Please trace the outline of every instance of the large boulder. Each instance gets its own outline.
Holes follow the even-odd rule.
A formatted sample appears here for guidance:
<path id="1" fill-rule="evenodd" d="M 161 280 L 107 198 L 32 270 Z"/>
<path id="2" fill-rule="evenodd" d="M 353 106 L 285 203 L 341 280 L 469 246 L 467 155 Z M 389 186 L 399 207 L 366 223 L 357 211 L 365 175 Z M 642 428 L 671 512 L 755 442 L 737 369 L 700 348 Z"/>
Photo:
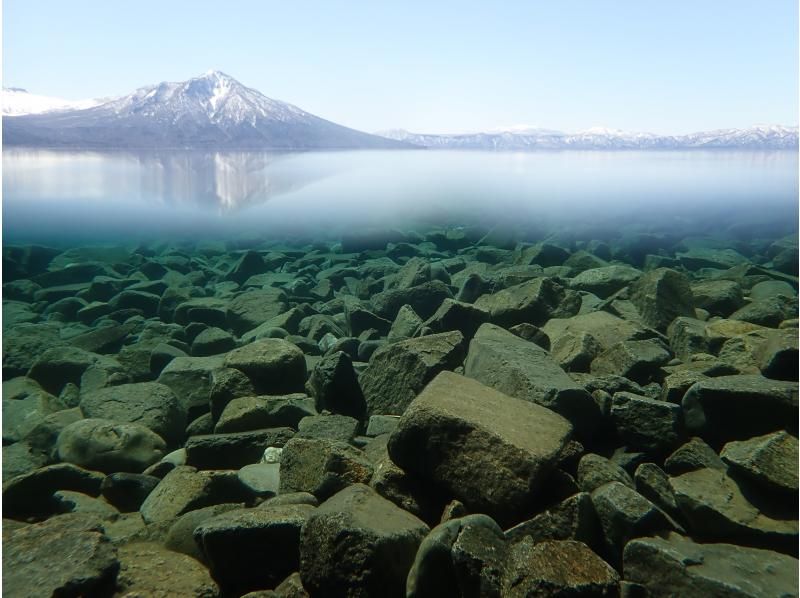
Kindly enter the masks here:
<path id="1" fill-rule="evenodd" d="M 248 375 L 258 394 L 268 394 L 277 395 L 303 391 L 306 378 L 306 364 L 303 352 L 295 345 L 282 339 L 262 339 L 229 352 L 225 357 L 224 366 L 237 369 Z"/>
<path id="2" fill-rule="evenodd" d="M 177 398 L 169 387 L 155 382 L 140 383 L 128 384 L 99 389 L 81 395 L 80 408 L 86 417 L 141 424 L 148 428 L 163 438 L 171 446 L 182 440 L 187 421 L 187 409 Z"/>
<path id="3" fill-rule="evenodd" d="M 600 410 L 591 395 L 556 364 L 544 349 L 492 324 L 484 324 L 478 330 L 470 344 L 464 367 L 465 375 L 509 396 L 541 405 L 558 413 L 571 422 L 579 436 L 589 436 L 600 420 Z"/>
<path id="4" fill-rule="evenodd" d="M 463 336 L 458 330 L 446 333 L 436 334 L 394 343 L 381 348 L 374 353 L 367 368 L 361 375 L 359 380 L 370 414 L 401 415 L 419 392 L 438 374 L 444 370 L 453 370 L 463 362 L 465 350 Z"/>
<path id="5" fill-rule="evenodd" d="M 296 492 L 308 492 L 323 500 L 354 483 L 368 483 L 373 474 L 373 465 L 359 449 L 340 441 L 306 438 L 294 438 L 284 445 L 281 457 L 280 487 L 281 493 Z"/>
<path id="6" fill-rule="evenodd" d="M 760 485 L 765 489 L 786 493 L 798 493 L 798 439 L 784 431 L 780 431 L 746 440 L 729 442 L 724 446 L 720 456 L 731 468 Z"/>
<path id="7" fill-rule="evenodd" d="M 3 595 L 25 598 L 38 598 L 44 596 L 97 596 L 112 595 L 115 590 L 115 583 L 120 567 L 115 548 L 103 532 L 103 528 L 95 517 L 83 515 L 62 515 L 43 522 L 24 526 L 6 532 L 4 522 L 3 539 Z"/>
<path id="8" fill-rule="evenodd" d="M 734 598 L 768 597 L 775 598 L 798 595 L 797 575 L 798 563 L 796 558 L 771 551 L 725 544 L 697 543 L 688 538 L 672 533 L 663 538 L 655 537 L 642 538 L 631 541 L 625 548 L 623 566 L 625 579 L 642 585 L 652 598 L 670 598 L 674 596 L 723 596 Z"/>
<path id="9" fill-rule="evenodd" d="M 324 357 L 316 364 L 309 377 L 308 383 L 316 402 L 317 411 L 327 410 L 339 414 L 346 415 L 359 419 L 363 419 L 366 412 L 366 402 L 351 360 L 347 354 L 340 350 L 330 355 Z"/>
<path id="10" fill-rule="evenodd" d="M 427 480 L 461 501 L 472 511 L 489 514 L 501 523 L 509 523 L 526 513 L 543 482 L 554 466 L 571 436 L 572 428 L 568 421 L 549 409 L 505 395 L 478 382 L 450 372 L 441 372 L 409 406 L 389 440 L 389 452 L 393 461 L 408 472 Z"/>
<path id="11" fill-rule="evenodd" d="M 120 569 L 117 581 L 118 591 L 126 596 L 192 596 L 196 598 L 218 598 L 220 594 L 219 588 L 203 565 L 187 555 L 169 550 L 154 542 L 133 542 L 119 547 L 118 554 Z"/>
<path id="12" fill-rule="evenodd" d="M 665 331 L 669 325 L 676 317 L 683 316 L 694 317 L 694 300 L 689 280 L 687 276 L 677 271 L 666 268 L 659 268 L 643 274 L 631 287 L 631 300 L 637 308 L 645 324 L 660 331 Z"/>
<path id="13" fill-rule="evenodd" d="M 366 485 L 356 484 L 341 491 L 327 500 L 311 515 L 301 531 L 300 548 L 300 573 L 303 585 L 311 595 L 384 596 L 391 598 L 405 596 L 405 581 L 419 546 L 429 529 L 423 522 L 381 497 Z"/>
<path id="14" fill-rule="evenodd" d="M 286 295 L 281 289 L 270 288 L 248 291 L 235 297 L 227 306 L 227 324 L 233 330 L 235 334 L 240 335 L 258 326 L 264 322 L 282 313 L 287 310 Z"/>
<path id="15" fill-rule="evenodd" d="M 157 381 L 172 389 L 176 396 L 186 408 L 190 420 L 208 411 L 210 394 L 213 382 L 213 372 L 222 367 L 222 356 L 199 357 L 178 356 L 172 359 L 161 372 Z"/>
<path id="16" fill-rule="evenodd" d="M 502 597 L 511 598 L 526 598 L 532 596 L 551 598 L 570 596 L 590 598 L 604 598 L 618 594 L 620 577 L 618 573 L 582 542 L 570 540 L 559 541 L 549 540 L 537 543 L 529 538 L 525 538 L 510 549 L 504 572 Z"/>
<path id="17" fill-rule="evenodd" d="M 59 463 L 39 468 L 12 478 L 3 482 L 2 499 L 3 517 L 15 517 L 33 514 L 49 513 L 53 494 L 58 491 L 65 490 L 75 491 L 94 496 L 99 495 L 104 477 L 101 473 L 87 470 L 68 463 Z"/>
<path id="18" fill-rule="evenodd" d="M 506 541 L 502 531 L 496 522 L 486 515 L 478 514 L 448 520 L 433 528 L 420 545 L 406 582 L 406 597 L 411 598 L 458 598 L 462 596 L 497 596 L 500 592 L 507 551 Z"/>
<path id="19" fill-rule="evenodd" d="M 58 440 L 58 454 L 61 461 L 71 463 L 91 470 L 102 471 L 106 473 L 123 472 L 139 473 L 163 457 L 166 452 L 166 444 L 162 438 L 145 426 L 134 423 L 120 423 L 108 420 L 88 418 L 68 425 L 60 434 Z"/>
<path id="20" fill-rule="evenodd" d="M 300 535 L 302 526 L 315 509 L 309 505 L 288 505 L 265 508 L 232 510 L 203 521 L 194 531 L 194 536 L 208 563 L 213 576 L 225 591 L 238 596 L 249 591 L 273 587 L 277 585 L 287 576 L 298 569 L 300 562 Z"/>
<path id="21" fill-rule="evenodd" d="M 691 386 L 682 399 L 685 424 L 689 433 L 697 435 L 714 445 L 733 440 L 742 440 L 783 429 L 797 435 L 798 423 L 798 383 L 794 381 L 783 381 L 773 380 L 757 375 L 735 375 L 703 379 Z"/>
<path id="22" fill-rule="evenodd" d="M 602 298 L 606 298 L 639 278 L 642 274 L 641 270 L 625 265 L 610 265 L 602 267 L 585 270 L 574 277 L 570 282 L 570 287 L 575 290 L 588 292 Z"/>
<path id="23" fill-rule="evenodd" d="M 577 314 L 581 303 L 580 296 L 574 291 L 565 289 L 551 278 L 538 278 L 508 288 L 490 295 L 483 295 L 475 302 L 475 306 L 490 312 L 490 321 L 500 326 L 509 327 L 525 322 L 540 326 L 552 318 L 567 318 Z"/>
<path id="24" fill-rule="evenodd" d="M 680 406 L 664 401 L 651 399 L 626 392 L 619 392 L 614 394 L 611 405 L 611 419 L 617 434 L 626 446 L 653 454 L 662 454 L 676 448 L 684 438 L 683 418 Z"/>
<path id="25" fill-rule="evenodd" d="M 747 487 L 742 487 L 724 471 L 707 468 L 682 474 L 670 480 L 679 505 L 692 532 L 703 538 L 761 547 L 768 546 L 787 552 L 797 550 L 798 524 L 795 511 L 793 519 L 777 519 L 762 511 L 749 500 L 750 493 L 745 494 Z"/>

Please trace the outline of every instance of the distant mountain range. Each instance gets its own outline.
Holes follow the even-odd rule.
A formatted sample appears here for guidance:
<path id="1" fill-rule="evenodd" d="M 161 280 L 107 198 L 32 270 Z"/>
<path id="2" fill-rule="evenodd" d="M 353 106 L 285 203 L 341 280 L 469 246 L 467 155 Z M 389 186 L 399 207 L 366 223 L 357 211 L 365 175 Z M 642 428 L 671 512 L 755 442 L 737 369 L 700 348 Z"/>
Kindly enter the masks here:
<path id="1" fill-rule="evenodd" d="M 646 133 L 630 133 L 619 130 L 595 128 L 575 133 L 568 133 L 545 129 L 520 129 L 501 131 L 443 135 L 410 133 L 404 130 L 389 130 L 377 134 L 385 137 L 432 149 L 460 149 L 505 151 L 552 150 L 571 149 L 575 150 L 708 149 L 726 148 L 731 149 L 798 149 L 798 127 L 789 127 L 777 125 L 760 125 L 745 129 L 725 129 L 674 136 L 669 136 Z"/>
<path id="2" fill-rule="evenodd" d="M 166 82 L 141 88 L 124 97 L 75 103 L 26 94 L 24 90 L 4 90 L 3 144 L 61 148 L 184 149 L 215 149 L 304 150 L 309 149 L 402 148 L 413 147 L 408 143 L 369 134 L 345 127 L 318 117 L 290 104 L 269 98 L 219 71 L 210 71 L 201 76 L 179 83 Z M 12 101 L 7 112 L 6 99 L 9 93 Z"/>
<path id="3" fill-rule="evenodd" d="M 386 131 L 373 135 L 342 126 L 318 117 L 290 104 L 269 98 L 220 71 L 210 71 L 184 82 L 166 82 L 141 88 L 123 97 L 73 101 L 31 94 L 20 88 L 3 88 L 3 143 L 8 146 L 97 149 L 307 150 L 316 149 L 384 149 L 415 148 L 513 151 L 574 149 L 579 150 L 734 148 L 747 149 L 798 149 L 798 128 L 775 125 L 756 126 L 746 129 L 728 129 L 674 136 L 596 128 L 574 133 L 535 128 L 526 128 L 459 134 L 421 134 L 400 130 Z"/>

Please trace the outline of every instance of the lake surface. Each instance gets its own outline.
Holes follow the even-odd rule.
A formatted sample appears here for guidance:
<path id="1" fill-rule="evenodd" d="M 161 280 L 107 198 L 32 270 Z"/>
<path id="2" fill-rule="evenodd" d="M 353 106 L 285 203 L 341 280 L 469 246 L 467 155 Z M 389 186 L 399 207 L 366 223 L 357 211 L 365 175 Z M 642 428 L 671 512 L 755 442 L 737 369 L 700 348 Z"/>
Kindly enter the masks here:
<path id="1" fill-rule="evenodd" d="M 502 153 L 442 151 L 375 151 L 295 153 L 101 152 L 34 151 L 14 149 L 3 151 L 3 229 L 6 243 L 150 238 L 164 235 L 193 237 L 289 233 L 325 236 L 363 227 L 410 227 L 421 221 L 455 225 L 473 220 L 544 226 L 551 222 L 615 226 L 631 219 L 650 220 L 654 225 L 709 229 L 736 224 L 770 224 L 790 232 L 797 229 L 798 153 L 790 151 L 756 152 L 727 151 L 571 152 Z"/>

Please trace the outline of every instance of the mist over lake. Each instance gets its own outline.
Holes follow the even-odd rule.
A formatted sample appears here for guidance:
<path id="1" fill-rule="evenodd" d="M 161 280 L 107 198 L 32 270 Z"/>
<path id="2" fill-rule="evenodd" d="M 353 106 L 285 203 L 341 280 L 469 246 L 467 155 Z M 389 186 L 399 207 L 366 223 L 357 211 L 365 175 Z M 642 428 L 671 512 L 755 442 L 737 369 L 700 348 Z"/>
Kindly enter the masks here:
<path id="1" fill-rule="evenodd" d="M 7 241 L 108 240 L 147 238 L 166 234 L 222 236 L 285 232 L 324 237 L 356 227 L 401 227 L 425 221 L 453 225 L 478 220 L 541 225 L 544 219 L 584 225 L 636 218 L 652 219 L 653 225 L 674 222 L 676 226 L 713 227 L 723 221 L 758 224 L 769 220 L 790 227 L 796 219 L 798 153 L 790 151 L 567 151 L 522 153 L 412 150 L 271 153 L 255 152 L 86 152 L 11 149 L 3 152 L 4 233 Z"/>

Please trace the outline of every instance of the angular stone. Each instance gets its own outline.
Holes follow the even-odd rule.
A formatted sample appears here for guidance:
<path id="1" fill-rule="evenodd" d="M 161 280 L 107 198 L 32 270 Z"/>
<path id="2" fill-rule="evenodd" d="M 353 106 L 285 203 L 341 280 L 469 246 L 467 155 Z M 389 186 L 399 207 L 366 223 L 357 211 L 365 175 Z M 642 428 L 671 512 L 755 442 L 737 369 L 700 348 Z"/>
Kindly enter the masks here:
<path id="1" fill-rule="evenodd" d="M 592 362 L 590 368 L 591 373 L 597 376 L 612 374 L 623 376 L 640 384 L 645 384 L 659 379 L 662 375 L 661 367 L 667 364 L 672 358 L 671 353 L 661 341 L 653 339 L 636 341 L 623 341 L 614 345 L 596 357 Z"/>
<path id="2" fill-rule="evenodd" d="M 622 467 L 599 455 L 588 453 L 581 457 L 577 470 L 577 483 L 580 489 L 584 492 L 590 493 L 601 486 L 611 482 L 619 482 L 632 489 L 634 488 L 634 483 L 630 476 Z"/>
<path id="3" fill-rule="evenodd" d="M 449 332 L 455 330 L 460 331 L 467 340 L 471 339 L 480 326 L 489 320 L 488 311 L 467 303 L 448 298 L 444 300 L 435 313 L 422 324 L 435 333 Z"/>
<path id="4" fill-rule="evenodd" d="M 177 399 L 170 388 L 162 384 L 151 382 L 145 382 L 108 387 L 86 393 L 81 395 L 80 407 L 85 416 L 122 422 L 138 423 L 145 426 L 163 438 L 170 446 L 182 439 L 186 425 L 187 413 L 185 406 Z"/>
<path id="5" fill-rule="evenodd" d="M 742 306 L 744 302 L 743 292 L 739 283 L 729 280 L 706 280 L 691 285 L 695 306 L 706 310 L 712 315 L 727 317 Z"/>
<path id="6" fill-rule="evenodd" d="M 220 594 L 219 589 L 206 568 L 194 559 L 167 549 L 154 542 L 135 542 L 121 546 L 118 550 L 120 569 L 117 581 L 118 591 L 127 596 L 192 596 L 198 598 L 218 598 Z"/>
<path id="7" fill-rule="evenodd" d="M 724 446 L 720 456 L 731 468 L 753 480 L 766 489 L 782 492 L 797 493 L 798 489 L 798 439 L 784 431 L 777 432 L 743 441 L 729 442 Z"/>
<path id="8" fill-rule="evenodd" d="M 470 343 L 464 369 L 465 375 L 511 397 L 531 402 L 551 409 L 571 422 L 580 437 L 590 436 L 600 417 L 599 409 L 589 393 L 569 377 L 549 356 L 545 350 L 533 343 L 524 340 L 503 329 L 491 324 L 483 324 Z"/>
<path id="9" fill-rule="evenodd" d="M 672 475 L 679 475 L 687 472 L 705 468 L 710 468 L 722 470 L 726 468 L 724 463 L 713 449 L 699 437 L 693 437 L 680 447 L 673 452 L 664 462 L 665 471 Z"/>
<path id="10" fill-rule="evenodd" d="M 186 464 L 201 469 L 237 469 L 243 466 L 259 462 L 267 447 L 281 447 L 293 437 L 295 431 L 290 428 L 282 428 L 274 428 L 234 433 L 199 435 L 189 437 L 185 443 L 186 457 Z"/>
<path id="11" fill-rule="evenodd" d="M 198 561 L 207 565 L 204 554 L 194 538 L 193 531 L 203 522 L 225 512 L 241 509 L 245 506 L 241 503 L 223 503 L 193 510 L 181 515 L 169 528 L 164 541 L 164 546 L 170 550 L 190 556 Z"/>
<path id="12" fill-rule="evenodd" d="M 230 367 L 240 370 L 248 376 L 259 394 L 285 394 L 303 391 L 306 378 L 306 365 L 303 353 L 298 347 L 282 339 L 262 339 L 229 352 L 225 358 L 224 367 Z"/>
<path id="13" fill-rule="evenodd" d="M 524 598 L 530 596 L 552 597 L 573 596 L 600 598 L 617 595 L 620 578 L 618 573 L 583 543 L 571 540 L 559 541 L 549 540 L 536 544 L 527 538 L 511 547 L 504 572 L 502 596 L 510 598 Z"/>
<path id="14" fill-rule="evenodd" d="M 592 492 L 591 498 L 605 535 L 607 545 L 614 560 L 619 559 L 626 543 L 632 539 L 674 529 L 665 514 L 648 500 L 631 488 L 618 482 L 612 482 L 604 485 Z"/>
<path id="15" fill-rule="evenodd" d="M 406 582 L 406 596 L 416 598 L 431 597 L 458 597 L 466 595 L 483 596 L 499 596 L 507 550 L 504 534 L 495 521 L 485 515 L 465 516 L 447 521 L 433 528 L 420 545 Z"/>
<path id="16" fill-rule="evenodd" d="M 355 437 L 360 426 L 359 421 L 351 417 L 334 414 L 327 414 L 325 415 L 314 415 L 303 418 L 298 425 L 298 432 L 297 437 L 304 438 L 316 438 L 334 440 L 350 443 Z"/>
<path id="17" fill-rule="evenodd" d="M 624 578 L 642 584 L 652 598 L 667 598 L 675 596 L 724 596 L 732 598 L 768 597 L 775 598 L 798 595 L 797 573 L 798 563 L 796 558 L 770 551 L 725 544 L 696 543 L 678 534 L 671 533 L 664 538 L 642 538 L 631 541 L 624 549 Z"/>
<path id="18" fill-rule="evenodd" d="M 580 307 L 580 297 L 575 291 L 567 290 L 550 278 L 538 278 L 506 289 L 490 295 L 483 295 L 475 302 L 475 306 L 489 311 L 491 322 L 500 326 L 507 327 L 526 322 L 541 326 L 551 318 L 566 318 L 576 315 Z"/>
<path id="19" fill-rule="evenodd" d="M 758 375 L 736 375 L 711 378 L 695 383 L 684 395 L 682 405 L 687 432 L 700 436 L 713 445 L 733 440 L 741 440 L 783 429 L 796 434 L 798 418 L 798 383 L 772 380 Z"/>
<path id="20" fill-rule="evenodd" d="M 149 524 L 163 522 L 170 522 L 185 513 L 199 508 L 224 503 L 249 501 L 253 495 L 241 484 L 235 472 L 223 471 L 198 471 L 192 467 L 178 466 L 168 473 L 148 496 L 140 507 L 140 512 L 145 522 Z"/>
<path id="21" fill-rule="evenodd" d="M 602 539 L 602 531 L 591 500 L 590 494 L 585 491 L 575 494 L 532 518 L 506 530 L 505 535 L 508 540 L 515 543 L 526 537 L 530 538 L 536 543 L 548 540 L 573 540 L 582 542 L 593 548 L 600 548 Z"/>
<path id="22" fill-rule="evenodd" d="M 267 587 L 274 587 L 287 576 L 298 569 L 300 564 L 300 540 L 301 528 L 316 508 L 307 505 L 293 505 L 254 509 L 242 509 L 229 511 L 203 521 L 194 531 L 195 540 L 202 548 L 212 574 L 226 592 L 236 595 L 249 591 Z"/>
<path id="23" fill-rule="evenodd" d="M 413 337 L 418 329 L 422 326 L 423 320 L 416 314 L 411 306 L 407 305 L 403 305 L 398 311 L 387 336 L 387 340 L 391 343 L 407 339 Z"/>
<path id="24" fill-rule="evenodd" d="M 166 452 L 166 444 L 162 438 L 145 426 L 134 423 L 120 423 L 108 420 L 91 418 L 78 421 L 65 427 L 58 439 L 58 454 L 61 461 L 74 464 L 91 470 L 102 471 L 106 473 L 123 472 L 139 473 L 163 457 Z"/>
<path id="25" fill-rule="evenodd" d="M 640 396 L 625 392 L 618 392 L 613 396 L 611 410 L 611 420 L 620 439 L 629 447 L 651 453 L 658 454 L 672 450 L 678 446 L 684 438 L 683 419 L 680 406 L 675 404 Z"/>
<path id="26" fill-rule="evenodd" d="M 300 421 L 305 417 L 318 414 L 313 404 L 315 400 L 299 392 L 282 396 L 250 396 L 237 398 L 230 401 L 223 411 L 215 428 L 216 433 L 242 432 L 266 428 L 283 427 L 291 427 L 296 429 Z"/>
<path id="27" fill-rule="evenodd" d="M 456 368 L 463 362 L 465 348 L 463 335 L 457 331 L 411 339 L 388 345 L 375 352 L 371 358 L 369 367 L 362 373 L 359 380 L 370 414 L 401 415 L 419 392 L 441 371 Z"/>
<path id="28" fill-rule="evenodd" d="M 689 279 L 683 274 L 667 268 L 658 269 L 647 272 L 631 286 L 631 300 L 637 308 L 645 324 L 660 331 L 665 331 L 669 325 L 676 317 L 683 316 L 694 317 L 694 300 Z"/>
<path id="29" fill-rule="evenodd" d="M 506 396 L 475 381 L 450 372 L 442 372 L 430 383 L 405 412 L 389 442 L 389 452 L 393 461 L 406 471 L 427 480 L 461 501 L 472 511 L 485 512 L 502 523 L 512 521 L 529 507 L 532 499 L 541 489 L 541 484 L 554 466 L 571 435 L 572 426 L 559 415 L 538 405 Z"/>
<path id="30" fill-rule="evenodd" d="M 341 491 L 322 504 L 310 517 L 302 529 L 300 543 L 300 575 L 304 586 L 311 595 L 385 596 L 389 598 L 405 596 L 405 581 L 420 543 L 429 530 L 423 522 L 379 496 L 367 486 L 356 484 Z"/>
<path id="31" fill-rule="evenodd" d="M 325 410 L 363 420 L 366 412 L 366 404 L 363 393 L 350 358 L 346 353 L 340 351 L 324 357 L 319 361 L 310 374 L 308 384 L 316 401 L 316 409 L 321 412 Z"/>
<path id="32" fill-rule="evenodd" d="M 39 598 L 43 596 L 94 596 L 111 595 L 115 589 L 115 583 L 120 566 L 115 548 L 103 533 L 102 527 L 85 516 L 79 516 L 77 520 L 72 515 L 55 517 L 43 522 L 25 526 L 3 534 L 3 595 L 25 598 Z"/>
<path id="33" fill-rule="evenodd" d="M 275 496 L 279 492 L 280 484 L 280 467 L 279 463 L 256 463 L 242 467 L 237 474 L 241 482 L 257 496 L 262 498 Z"/>
<path id="34" fill-rule="evenodd" d="M 426 319 L 431 316 L 446 298 L 452 298 L 452 293 L 447 285 L 441 281 L 435 280 L 417 286 L 401 289 L 391 289 L 374 295 L 371 299 L 376 315 L 388 320 L 394 320 L 402 306 L 407 305 L 422 318 Z"/>
<path id="35" fill-rule="evenodd" d="M 209 407 L 209 400 L 212 383 L 212 372 L 222 366 L 223 356 L 212 356 L 208 357 L 174 357 L 161 372 L 157 381 L 172 389 L 176 396 L 185 407 L 190 420 L 208 411 Z"/>
<path id="36" fill-rule="evenodd" d="M 747 545 L 773 547 L 785 552 L 796 550 L 798 537 L 798 520 L 774 519 L 763 513 L 749 501 L 738 484 L 723 471 L 707 468 L 685 473 L 670 480 L 679 505 L 693 533 L 705 538 Z"/>
<path id="37" fill-rule="evenodd" d="M 122 512 L 138 511 L 142 503 L 161 480 L 153 476 L 135 473 L 127 473 L 121 472 L 108 475 L 103 481 L 101 487 L 101 493 L 107 501 Z"/>
<path id="38" fill-rule="evenodd" d="M 280 487 L 281 493 L 292 492 L 308 492 L 323 500 L 352 484 L 369 482 L 374 470 L 373 465 L 361 451 L 343 442 L 322 439 L 294 438 L 284 445 L 281 457 L 281 470 Z"/>
<path id="39" fill-rule="evenodd" d="M 247 291 L 235 297 L 227 306 L 227 323 L 236 335 L 240 335 L 287 311 L 286 294 L 280 289 L 269 288 L 257 290 Z"/>
<path id="40" fill-rule="evenodd" d="M 71 464 L 61 463 L 43 467 L 21 475 L 4 482 L 2 494 L 3 517 L 16 517 L 31 514 L 49 513 L 52 507 L 51 500 L 54 493 L 61 490 L 71 490 L 95 496 L 99 495 L 101 486 L 104 476 L 100 473 L 86 470 Z"/>
<path id="41" fill-rule="evenodd" d="M 570 282 L 570 287 L 576 290 L 589 292 L 601 298 L 606 298 L 639 278 L 642 274 L 641 270 L 625 265 L 611 265 L 602 267 L 585 270 L 574 277 Z"/>
<path id="42" fill-rule="evenodd" d="M 212 383 L 209 396 L 210 410 L 213 422 L 217 422 L 229 402 L 236 398 L 256 395 L 255 389 L 247 376 L 239 370 L 225 367 L 217 369 L 212 372 Z"/>
<path id="43" fill-rule="evenodd" d="M 635 488 L 639 493 L 677 521 L 683 519 L 669 478 L 665 472 L 654 463 L 643 463 L 637 467 L 634 477 Z"/>

